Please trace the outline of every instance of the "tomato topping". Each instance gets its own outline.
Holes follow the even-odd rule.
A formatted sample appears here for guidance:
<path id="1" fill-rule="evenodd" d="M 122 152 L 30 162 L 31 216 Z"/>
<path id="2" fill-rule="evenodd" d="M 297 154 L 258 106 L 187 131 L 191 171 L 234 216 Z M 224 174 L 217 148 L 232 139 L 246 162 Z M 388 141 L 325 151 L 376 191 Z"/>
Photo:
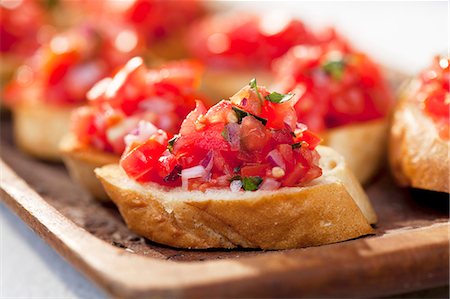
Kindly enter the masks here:
<path id="1" fill-rule="evenodd" d="M 230 188 L 234 191 L 241 189 L 252 191 L 260 189 L 273 190 L 281 186 L 297 186 L 308 182 L 320 176 L 319 156 L 315 148 L 321 140 L 302 124 L 297 124 L 292 96 L 269 92 L 263 87 L 256 86 L 256 80 L 252 80 L 250 84 L 242 89 L 228 100 L 224 100 L 207 110 L 201 102 L 197 102 L 196 108 L 188 115 L 181 125 L 180 132 L 167 142 L 167 151 L 159 150 L 162 154 L 153 156 L 149 168 L 139 148 L 147 149 L 142 145 L 135 148 L 129 147 L 123 155 L 132 162 L 125 170 L 132 179 L 138 177 L 140 182 L 156 182 L 162 185 L 174 187 L 179 186 L 188 190 L 197 190 L 204 191 L 209 188 Z M 148 168 L 155 169 L 150 176 L 144 173 Z"/>
<path id="2" fill-rule="evenodd" d="M 21 91 L 10 95 L 6 94 L 6 98 L 11 101 L 12 106 L 19 101 L 29 101 L 29 91 L 35 88 L 36 94 L 32 97 L 34 101 L 38 100 L 57 105 L 76 105 L 86 102 L 86 92 L 98 81 L 114 71 L 132 57 L 141 53 L 143 49 L 137 37 L 125 48 L 117 40 L 124 32 L 129 35 L 136 34 L 119 22 L 115 24 L 99 22 L 94 24 L 88 21 L 82 24 L 53 36 L 36 51 L 34 55 L 24 62 L 25 66 L 18 69 L 14 80 L 11 84 L 16 87 L 10 88 Z M 23 69 L 27 69 L 28 75 L 24 77 Z"/>
<path id="3" fill-rule="evenodd" d="M 167 146 L 167 135 L 159 133 L 156 133 L 163 137 L 163 142 L 156 140 L 156 134 L 142 144 L 133 148 L 132 150 L 128 152 L 122 157 L 120 161 L 120 165 L 127 173 L 130 177 L 138 181 L 148 179 L 149 176 L 147 174 L 151 171 L 157 169 L 158 165 L 158 160 L 162 153 L 166 150 Z"/>
<path id="4" fill-rule="evenodd" d="M 195 99 L 197 98 L 196 89 L 202 69 L 196 62 L 185 61 L 173 62 L 156 69 L 148 70 L 140 56 L 130 59 L 112 78 L 106 78 L 98 82 L 87 94 L 89 105 L 76 110 L 72 122 L 72 131 L 81 143 L 103 151 L 108 151 L 120 155 L 124 150 L 127 144 L 125 136 L 132 134 L 128 139 L 132 141 L 147 138 L 160 128 L 172 135 L 177 132 L 183 119 L 194 106 Z"/>
<path id="5" fill-rule="evenodd" d="M 413 96 L 413 97 L 419 100 L 422 104 L 421 106 L 428 115 L 433 119 L 442 139 L 446 140 L 450 139 L 449 129 L 450 117 L 450 90 L 449 86 L 450 76 L 450 59 L 447 57 L 437 56 L 434 60 L 432 65 L 427 69 L 421 73 L 419 81 L 421 85 Z"/>
<path id="6" fill-rule="evenodd" d="M 298 46 L 294 47 L 275 63 L 274 70 L 276 77 L 276 85 L 284 92 L 293 92 L 297 101 L 295 107 L 299 121 L 305 123 L 311 130 L 319 132 L 323 130 L 356 122 L 361 122 L 384 117 L 387 113 L 393 101 L 392 93 L 384 79 L 378 66 L 365 55 L 353 50 L 338 36 L 334 35 L 331 39 L 313 46 Z"/>
<path id="7" fill-rule="evenodd" d="M 295 45 L 314 42 L 316 39 L 306 26 L 300 20 L 290 19 L 287 15 L 272 14 L 258 15 L 229 13 L 207 17 L 192 26 L 188 34 L 187 39 L 189 48 L 194 57 L 201 59 L 211 66 L 221 68 L 269 68 L 272 61 L 286 52 Z"/>

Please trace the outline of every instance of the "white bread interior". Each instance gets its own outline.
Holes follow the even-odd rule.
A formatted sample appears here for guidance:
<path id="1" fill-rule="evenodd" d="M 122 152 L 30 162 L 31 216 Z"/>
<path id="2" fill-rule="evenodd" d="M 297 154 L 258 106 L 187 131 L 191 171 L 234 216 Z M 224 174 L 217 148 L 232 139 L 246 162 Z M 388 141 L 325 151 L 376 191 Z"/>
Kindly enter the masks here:
<path id="1" fill-rule="evenodd" d="M 346 240 L 373 233 L 372 224 L 376 223 L 377 217 L 367 196 L 359 183 L 346 166 L 343 158 L 330 148 L 318 146 L 321 157 L 320 163 L 325 174 L 304 187 L 288 187 L 273 191 L 251 191 L 232 192 L 227 189 L 212 189 L 205 192 L 195 191 L 184 191 L 179 188 L 166 189 L 154 183 L 140 184 L 129 178 L 117 164 L 104 166 L 95 170 L 107 193 L 118 207 L 125 221 L 131 230 L 156 242 L 175 247 L 188 248 L 233 248 L 238 247 L 272 249 L 285 249 L 327 244 Z"/>
<path id="2" fill-rule="evenodd" d="M 419 103 L 415 103 L 411 96 L 418 86 L 416 81 L 412 81 L 405 89 L 401 95 L 398 103 L 393 113 L 389 133 L 389 160 L 392 172 L 397 182 L 402 186 L 408 186 L 416 188 L 449 193 L 450 167 L 449 149 L 450 141 L 441 139 L 437 129 L 432 119 L 426 115 L 419 105 Z"/>
<path id="3" fill-rule="evenodd" d="M 68 132 L 70 124 L 70 117 L 71 111 L 76 107 L 72 106 L 57 106 L 39 102 L 29 102 L 21 103 L 13 108 L 14 133 L 15 141 L 19 148 L 25 152 L 37 158 L 50 161 L 60 161 L 59 143 L 64 135 Z"/>
<path id="4" fill-rule="evenodd" d="M 62 140 L 60 144 L 60 150 L 65 164 L 72 179 L 91 194 L 96 199 L 103 201 L 109 201 L 109 198 L 105 192 L 102 185 L 95 175 L 94 169 L 109 164 L 118 163 L 120 158 L 119 156 L 101 151 L 81 145 L 77 141 L 76 137 L 72 134 L 68 133 Z"/>
<path id="5" fill-rule="evenodd" d="M 376 174 L 385 157 L 387 142 L 387 119 L 384 118 L 375 120 L 350 124 L 330 129 L 320 136 L 323 138 L 323 144 L 333 148 L 343 156 L 348 166 L 353 172 L 360 183 L 365 184 L 369 182 L 372 177 Z"/>

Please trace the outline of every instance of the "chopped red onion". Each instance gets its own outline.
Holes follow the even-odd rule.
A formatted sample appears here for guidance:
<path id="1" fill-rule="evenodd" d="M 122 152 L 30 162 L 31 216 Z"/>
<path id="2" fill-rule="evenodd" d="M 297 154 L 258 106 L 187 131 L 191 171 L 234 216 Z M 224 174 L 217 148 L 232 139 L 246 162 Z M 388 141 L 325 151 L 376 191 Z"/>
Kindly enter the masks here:
<path id="1" fill-rule="evenodd" d="M 227 140 L 230 144 L 231 146 L 231 150 L 239 150 L 240 140 L 239 135 L 240 125 L 236 123 L 228 123 L 225 127 L 225 128 L 227 132 Z"/>
<path id="2" fill-rule="evenodd" d="M 230 190 L 233 192 L 239 192 L 241 190 L 242 186 L 242 182 L 239 180 L 233 180 L 230 184 Z"/>
<path id="3" fill-rule="evenodd" d="M 149 139 L 150 137 L 158 131 L 157 127 L 155 126 L 151 123 L 147 121 L 141 120 L 138 124 L 137 129 L 133 130 L 128 134 L 124 137 L 125 143 L 127 147 L 136 142 L 142 143 Z"/>
<path id="4" fill-rule="evenodd" d="M 205 158 L 200 162 L 200 165 L 204 167 L 206 171 L 206 172 L 210 172 L 212 168 L 214 163 L 213 162 L 213 152 L 211 149 L 207 154 Z"/>
<path id="5" fill-rule="evenodd" d="M 286 166 L 282 156 L 280 152 L 278 150 L 274 149 L 275 150 L 270 151 L 267 156 L 267 160 L 275 166 L 277 166 L 283 169 L 284 170 L 286 170 Z"/>
<path id="6" fill-rule="evenodd" d="M 138 125 L 138 119 L 134 118 L 128 118 L 110 128 L 106 131 L 107 140 L 112 144 L 116 143 L 119 139 L 122 144 L 123 144 L 123 138 Z"/>
<path id="7" fill-rule="evenodd" d="M 264 179 L 263 183 L 259 186 L 259 190 L 275 190 L 279 188 L 281 184 L 281 183 L 276 180 L 272 178 L 267 178 L 265 179 Z"/>
<path id="8" fill-rule="evenodd" d="M 195 166 L 190 168 L 184 169 L 181 172 L 182 183 L 182 187 L 184 190 L 188 190 L 188 181 L 189 179 L 202 177 L 206 175 L 206 171 L 204 167 L 200 165 Z"/>
<path id="9" fill-rule="evenodd" d="M 296 129 L 302 132 L 306 131 L 308 129 L 307 125 L 303 124 L 304 123 L 297 122 L 296 125 Z"/>

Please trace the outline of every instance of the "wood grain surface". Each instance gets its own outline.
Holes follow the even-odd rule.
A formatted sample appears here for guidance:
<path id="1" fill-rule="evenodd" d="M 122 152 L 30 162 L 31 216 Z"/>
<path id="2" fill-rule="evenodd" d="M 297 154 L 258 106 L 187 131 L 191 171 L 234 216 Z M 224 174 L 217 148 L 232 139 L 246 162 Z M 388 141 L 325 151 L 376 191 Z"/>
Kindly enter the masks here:
<path id="1" fill-rule="evenodd" d="M 379 222 L 376 227 L 376 235 L 331 245 L 284 251 L 227 250 L 178 250 L 150 242 L 130 232 L 126 227 L 113 205 L 96 202 L 71 182 L 63 166 L 36 161 L 17 151 L 11 140 L 9 120 L 1 120 L 1 199 L 33 229 L 63 256 L 113 296 L 123 298 L 174 297 L 360 297 L 385 296 L 449 284 L 449 202 L 447 194 L 397 188 L 386 171 L 382 171 L 366 189 L 379 215 Z"/>

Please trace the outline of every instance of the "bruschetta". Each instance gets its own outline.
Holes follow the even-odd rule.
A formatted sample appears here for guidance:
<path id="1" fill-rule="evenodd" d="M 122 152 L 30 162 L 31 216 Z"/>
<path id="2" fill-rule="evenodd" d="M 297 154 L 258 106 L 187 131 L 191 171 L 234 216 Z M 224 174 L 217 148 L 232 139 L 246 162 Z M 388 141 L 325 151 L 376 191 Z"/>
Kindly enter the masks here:
<path id="1" fill-rule="evenodd" d="M 284 13 L 266 13 L 258 15 L 240 11 L 232 11 L 232 12 L 210 15 L 193 24 L 186 37 L 186 42 L 192 56 L 201 61 L 207 66 L 202 85 L 203 91 L 214 98 L 225 98 L 240 88 L 243 82 L 247 82 L 256 76 L 260 84 L 269 84 L 271 80 L 271 73 L 270 69 L 272 61 L 285 53 L 295 45 L 315 42 L 315 37 L 300 20 L 291 18 Z"/>
<path id="2" fill-rule="evenodd" d="M 338 35 L 326 42 L 312 46 L 296 46 L 274 63 L 275 87 L 283 92 L 292 92 L 296 94 L 297 100 L 295 107 L 299 121 L 304 123 L 312 130 L 318 133 L 324 140 L 323 144 L 332 147 L 345 157 L 348 165 L 360 182 L 367 183 L 376 172 L 383 159 L 385 151 L 387 131 L 387 115 L 393 103 L 393 94 L 388 83 L 384 78 L 381 68 L 366 55 L 353 49 Z"/>
<path id="3" fill-rule="evenodd" d="M 108 199 L 93 172 L 94 168 L 119 161 L 120 156 L 125 149 L 126 144 L 135 139 L 147 138 L 161 128 L 171 135 L 177 132 L 182 121 L 185 117 L 195 106 L 195 99 L 202 98 L 196 91 L 199 85 L 202 69 L 201 65 L 193 61 L 174 61 L 155 69 L 147 69 L 142 58 L 134 57 L 125 64 L 115 75 L 101 80 L 87 94 L 88 104 L 77 109 L 73 112 L 70 133 L 61 141 L 60 148 L 64 161 L 72 177 L 96 198 L 102 200 Z M 127 139 L 123 138 L 131 132 Z"/>
<path id="4" fill-rule="evenodd" d="M 87 24 L 53 36 L 48 43 L 44 45 L 28 60 L 26 64 L 18 68 L 15 78 L 6 88 L 5 97 L 13 113 L 15 138 L 20 148 L 31 155 L 42 159 L 58 161 L 61 159 L 58 148 L 59 143 L 64 134 L 68 132 L 70 115 L 71 111 L 85 102 L 85 94 L 96 82 L 104 77 L 120 64 L 125 62 L 138 49 L 132 49 L 128 52 L 123 53 L 121 49 L 114 47 L 105 31 L 99 38 L 100 27 L 91 27 Z"/>
<path id="5" fill-rule="evenodd" d="M 35 1 L 21 1 L 13 2 L 2 2 L 0 5 L 0 59 L 1 63 L 0 72 L 0 109 L 8 107 L 8 102 L 4 102 L 4 89 L 8 82 L 13 78 L 15 71 L 28 57 L 32 55 L 39 46 L 39 42 L 44 38 L 42 32 L 40 33 L 39 30 L 48 20 L 44 7 Z M 38 39 L 38 34 L 40 34 L 40 39 Z M 17 15 L 21 16 L 19 19 Z"/>
<path id="6" fill-rule="evenodd" d="M 393 113 L 389 134 L 389 160 L 393 175 L 398 183 L 403 186 L 449 193 L 450 158 L 449 160 L 450 144 L 449 124 L 450 120 L 449 58 L 441 56 L 434 59 L 433 64 L 405 86 Z"/>
<path id="7" fill-rule="evenodd" d="M 291 94 L 280 94 L 256 85 L 254 80 L 228 100 L 223 100 L 207 110 L 200 101 L 182 123 L 179 133 L 170 139 L 164 131 L 158 131 L 146 140 L 138 140 L 129 144 L 118 165 L 108 165 L 95 170 L 108 194 L 115 203 L 131 230 L 156 242 L 180 248 L 233 248 L 238 247 L 272 249 L 284 249 L 326 244 L 354 238 L 373 233 L 371 225 L 376 222 L 376 215 L 361 186 L 346 166 L 342 157 L 330 148 L 317 148 L 320 139 L 304 126 L 298 123 Z"/>

